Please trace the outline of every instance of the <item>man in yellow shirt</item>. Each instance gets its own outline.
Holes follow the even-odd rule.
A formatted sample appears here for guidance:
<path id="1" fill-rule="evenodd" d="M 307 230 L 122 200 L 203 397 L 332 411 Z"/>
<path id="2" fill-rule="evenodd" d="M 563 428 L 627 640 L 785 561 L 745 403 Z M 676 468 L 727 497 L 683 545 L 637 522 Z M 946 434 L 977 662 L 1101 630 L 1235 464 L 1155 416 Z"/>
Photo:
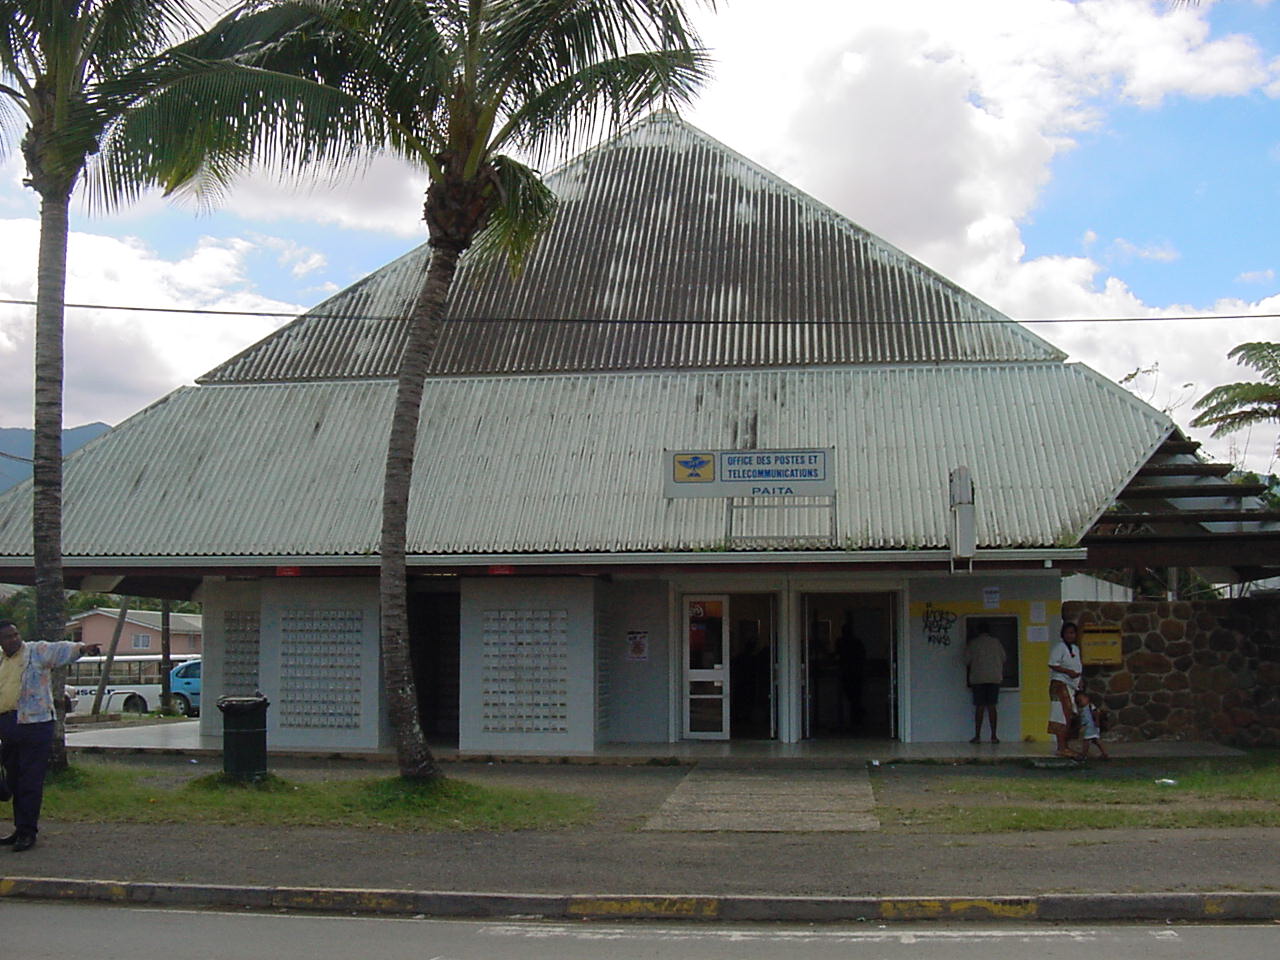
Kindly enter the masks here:
<path id="1" fill-rule="evenodd" d="M 0 620 L 0 771 L 0 799 L 12 793 L 15 832 L 0 838 L 0 845 L 10 845 L 16 853 L 35 846 L 44 783 L 54 732 L 54 709 L 50 679 L 51 670 L 75 660 L 93 648 L 71 641 L 24 643 L 13 621 Z"/>

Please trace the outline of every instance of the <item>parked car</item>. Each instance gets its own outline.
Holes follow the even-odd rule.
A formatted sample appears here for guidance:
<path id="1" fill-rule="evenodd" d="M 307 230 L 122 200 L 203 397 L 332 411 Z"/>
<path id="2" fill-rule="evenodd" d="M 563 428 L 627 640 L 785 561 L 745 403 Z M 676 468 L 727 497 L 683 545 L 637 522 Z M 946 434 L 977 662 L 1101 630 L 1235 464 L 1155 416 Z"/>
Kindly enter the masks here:
<path id="1" fill-rule="evenodd" d="M 196 659 L 179 665 L 170 672 L 170 684 L 173 707 L 179 714 L 195 717 L 200 713 L 202 660 Z"/>

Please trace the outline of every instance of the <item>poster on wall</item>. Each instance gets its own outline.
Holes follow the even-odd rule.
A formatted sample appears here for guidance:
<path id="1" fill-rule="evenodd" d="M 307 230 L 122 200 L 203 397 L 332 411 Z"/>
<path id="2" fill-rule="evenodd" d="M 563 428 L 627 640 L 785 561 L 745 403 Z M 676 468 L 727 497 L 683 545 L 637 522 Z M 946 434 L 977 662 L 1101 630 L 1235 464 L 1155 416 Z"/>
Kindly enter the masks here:
<path id="1" fill-rule="evenodd" d="M 1083 661 L 1086 665 L 1101 664 L 1119 664 L 1123 662 L 1121 633 L 1117 628 L 1094 626 L 1085 626 L 1080 629 L 1080 645 Z"/>
<path id="2" fill-rule="evenodd" d="M 626 635 L 626 660 L 633 662 L 644 662 L 649 660 L 649 631 L 628 631 Z"/>
<path id="3" fill-rule="evenodd" d="M 996 610 L 1000 609 L 1001 603 L 1001 592 L 999 586 L 986 586 L 982 588 L 983 608 L 986 610 Z"/>

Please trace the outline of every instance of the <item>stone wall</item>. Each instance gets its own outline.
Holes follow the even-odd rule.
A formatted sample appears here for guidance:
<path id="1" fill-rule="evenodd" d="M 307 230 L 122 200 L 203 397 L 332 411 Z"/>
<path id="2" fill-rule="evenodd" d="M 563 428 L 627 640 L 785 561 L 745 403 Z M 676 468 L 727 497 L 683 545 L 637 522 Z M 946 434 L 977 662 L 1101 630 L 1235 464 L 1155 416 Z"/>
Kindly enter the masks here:
<path id="1" fill-rule="evenodd" d="M 1063 619 L 1085 625 L 1118 627 L 1122 635 L 1123 664 L 1086 666 L 1085 675 L 1088 691 L 1101 696 L 1113 722 L 1108 738 L 1123 740 L 1209 740 L 1243 746 L 1280 745 L 1280 600 L 1248 599 L 1199 602 L 1129 602 L 1071 601 L 1063 603 Z"/>

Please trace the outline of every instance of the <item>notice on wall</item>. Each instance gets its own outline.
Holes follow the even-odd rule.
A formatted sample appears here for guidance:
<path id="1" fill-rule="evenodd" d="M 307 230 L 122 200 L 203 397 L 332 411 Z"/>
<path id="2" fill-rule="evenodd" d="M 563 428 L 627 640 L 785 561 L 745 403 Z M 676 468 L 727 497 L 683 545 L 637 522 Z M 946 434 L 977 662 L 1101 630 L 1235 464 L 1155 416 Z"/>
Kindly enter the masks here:
<path id="1" fill-rule="evenodd" d="M 1029 621 L 1032 623 L 1046 623 L 1046 606 L 1044 602 L 1031 602 L 1029 606 Z"/>
<path id="2" fill-rule="evenodd" d="M 1083 661 L 1086 665 L 1099 664 L 1119 664 L 1123 662 L 1122 649 L 1122 638 L 1120 630 L 1116 628 L 1093 626 L 1085 626 L 1080 629 L 1080 645 Z"/>
<path id="3" fill-rule="evenodd" d="M 1043 625 L 1039 626 L 1032 625 L 1027 627 L 1026 636 L 1028 643 L 1048 643 L 1049 639 L 1048 627 Z"/>
<path id="4" fill-rule="evenodd" d="M 1001 603 L 1001 592 L 999 586 L 985 586 L 982 591 L 983 603 L 983 608 L 987 610 L 996 610 L 1000 609 Z"/>
<path id="5" fill-rule="evenodd" d="M 626 660 L 633 662 L 644 662 L 649 660 L 649 631 L 628 631 L 626 635 Z"/>

